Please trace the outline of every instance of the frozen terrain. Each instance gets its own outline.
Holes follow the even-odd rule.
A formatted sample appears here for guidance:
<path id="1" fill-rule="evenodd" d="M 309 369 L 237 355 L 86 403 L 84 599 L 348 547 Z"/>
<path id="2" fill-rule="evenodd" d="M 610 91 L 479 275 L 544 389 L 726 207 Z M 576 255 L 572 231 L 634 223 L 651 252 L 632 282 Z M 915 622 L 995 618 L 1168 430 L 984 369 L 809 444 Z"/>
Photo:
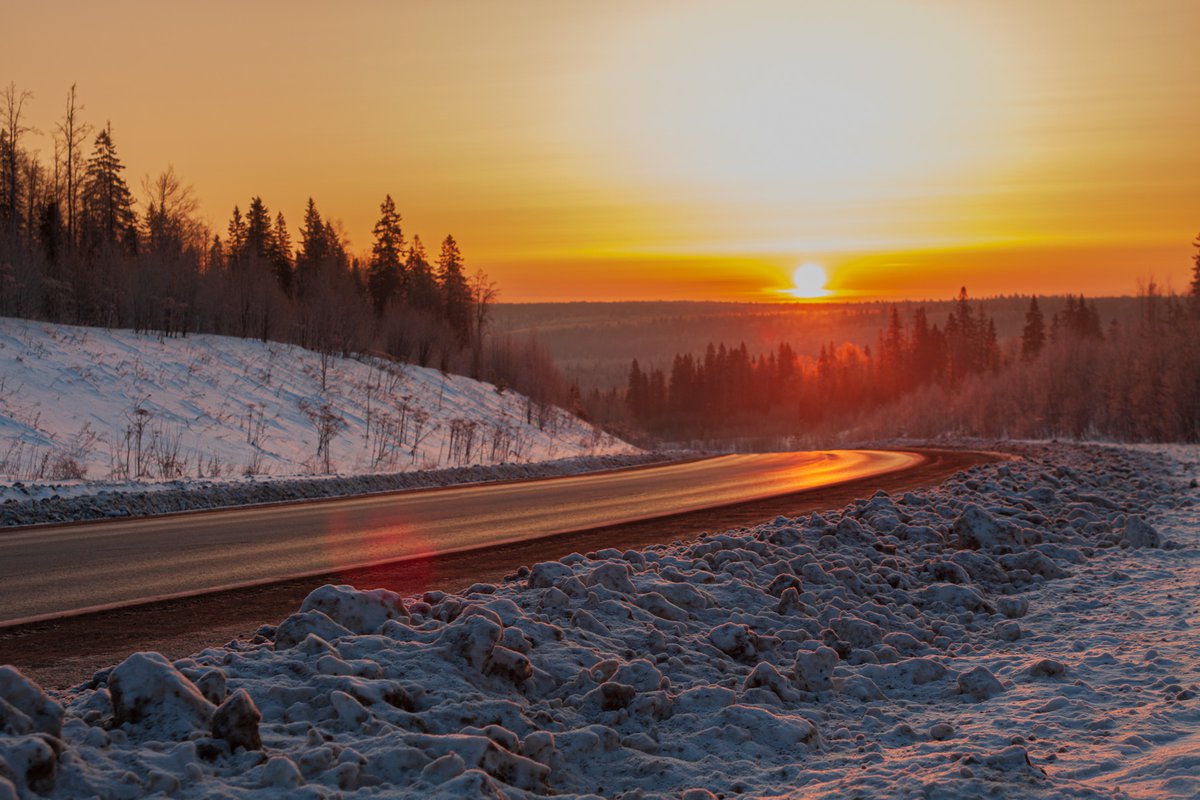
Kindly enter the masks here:
<path id="1" fill-rule="evenodd" d="M 1200 607 L 1200 498 L 1196 446 L 1141 450 L 1024 445 L 1015 461 L 974 468 L 935 489 L 861 500 L 835 514 L 790 519 L 640 551 L 575 554 L 521 571 L 498 586 L 476 585 L 463 594 L 414 597 L 328 586 L 314 591 L 297 613 L 254 637 L 174 662 L 143 652 L 52 699 L 11 668 L 0 672 L 0 797 L 585 797 L 1026 798 L 1193 797 L 1200 794 Z"/>
<path id="2" fill-rule="evenodd" d="M 0 501 L 75 495 L 158 485 L 177 489 L 180 481 L 232 481 L 322 474 L 361 475 L 635 453 L 635 449 L 557 408 L 491 385 L 436 370 L 372 359 L 345 359 L 276 343 L 208 335 L 166 339 L 124 331 L 85 328 L 0 318 Z"/>

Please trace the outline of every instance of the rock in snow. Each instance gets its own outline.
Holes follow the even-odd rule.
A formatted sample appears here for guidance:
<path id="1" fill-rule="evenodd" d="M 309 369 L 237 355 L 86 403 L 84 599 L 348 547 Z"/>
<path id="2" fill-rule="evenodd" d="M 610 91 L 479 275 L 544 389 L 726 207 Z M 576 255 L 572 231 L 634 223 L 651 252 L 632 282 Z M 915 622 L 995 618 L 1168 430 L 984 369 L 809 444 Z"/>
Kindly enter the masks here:
<path id="1" fill-rule="evenodd" d="M 13 668 L 0 668 L 0 798 L 142 797 L 360 798 L 717 797 L 1055 797 L 1188 796 L 1200 791 L 1186 743 L 1197 727 L 1198 656 L 1188 611 L 1200 579 L 1196 500 L 1182 477 L 1200 461 L 1189 449 L 1174 461 L 1152 452 L 1028 444 L 1017 461 L 974 468 L 934 489 L 855 502 L 843 510 L 631 552 L 610 549 L 535 565 L 497 586 L 477 585 L 463 595 L 429 592 L 418 599 L 342 586 L 322 586 L 273 631 L 173 663 L 154 653 L 137 653 L 82 687 L 50 697 Z M 1156 527 L 1183 543 L 1173 551 L 1154 547 Z"/>

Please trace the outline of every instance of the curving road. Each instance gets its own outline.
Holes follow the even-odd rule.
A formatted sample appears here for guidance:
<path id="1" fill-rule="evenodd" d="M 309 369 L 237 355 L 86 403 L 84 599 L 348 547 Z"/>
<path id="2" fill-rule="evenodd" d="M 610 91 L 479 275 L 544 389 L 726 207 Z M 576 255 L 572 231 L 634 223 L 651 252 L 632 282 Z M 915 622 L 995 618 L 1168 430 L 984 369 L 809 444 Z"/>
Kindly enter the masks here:
<path id="1" fill-rule="evenodd" d="M 476 485 L 314 502 L 195 513 L 152 518 L 0 531 L 0 627 L 150 601 L 355 569 L 403 560 L 413 560 L 772 497 L 906 469 L 922 463 L 924 457 L 915 453 L 883 451 L 827 451 L 725 456 L 677 464 L 516 483 Z"/>

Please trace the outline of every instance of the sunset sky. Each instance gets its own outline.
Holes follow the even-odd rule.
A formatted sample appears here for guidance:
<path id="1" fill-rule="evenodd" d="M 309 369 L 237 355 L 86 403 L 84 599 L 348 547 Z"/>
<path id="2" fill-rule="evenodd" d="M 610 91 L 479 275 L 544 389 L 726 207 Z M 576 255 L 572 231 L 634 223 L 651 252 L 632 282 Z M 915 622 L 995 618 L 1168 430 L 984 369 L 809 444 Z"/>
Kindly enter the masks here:
<path id="1" fill-rule="evenodd" d="M 1039 292 L 1132 293 L 1150 277 L 1184 290 L 1200 218 L 1200 2 L 963 2 L 916 3 L 479 2 L 441 3 L 9 3 L 0 80 L 34 92 L 29 118 L 43 133 L 29 140 L 49 159 L 52 130 L 73 81 L 91 124 L 111 123 L 133 187 L 170 164 L 196 189 L 210 224 L 222 234 L 231 208 L 257 194 L 297 227 L 306 197 L 343 224 L 355 251 L 366 251 L 383 194 L 392 193 L 411 232 L 433 246 L 449 231 L 459 240 L 470 266 L 486 269 L 507 301 L 555 299 L 784 299 L 793 269 L 807 261 L 824 265 L 835 297 L 947 297 L 965 283 L 975 295 Z"/>

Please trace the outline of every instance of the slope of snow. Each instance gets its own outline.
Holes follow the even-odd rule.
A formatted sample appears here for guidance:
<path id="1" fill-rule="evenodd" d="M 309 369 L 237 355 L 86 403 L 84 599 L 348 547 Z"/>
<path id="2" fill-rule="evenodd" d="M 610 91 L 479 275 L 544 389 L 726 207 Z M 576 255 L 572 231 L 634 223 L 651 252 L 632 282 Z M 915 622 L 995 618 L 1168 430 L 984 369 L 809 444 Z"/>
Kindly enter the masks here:
<path id="1" fill-rule="evenodd" d="M 75 480 L 150 483 L 186 479 L 235 480 L 250 476 L 381 473 L 507 463 L 525 463 L 581 456 L 637 452 L 633 448 L 557 408 L 540 406 L 513 392 L 436 370 L 381 361 L 328 357 L 293 346 L 209 335 L 164 340 L 131 332 L 67 326 L 0 318 L 0 480 L 8 484 Z"/>
<path id="2" fill-rule="evenodd" d="M 1198 729 L 1200 538 L 1197 447 L 1145 452 L 1098 448 L 1027 446 L 1018 461 L 975 468 L 933 490 L 859 500 L 839 513 L 792 519 L 634 552 L 601 551 L 532 566 L 497 586 L 476 585 L 460 596 L 432 592 L 418 598 L 329 586 L 314 591 L 296 614 L 254 637 L 171 663 L 154 654 L 138 654 L 53 701 L 16 672 L 0 670 L 0 795 L 138 797 L 157 792 L 174 797 L 683 797 L 1119 798 L 1196 796 L 1200 791 Z"/>

